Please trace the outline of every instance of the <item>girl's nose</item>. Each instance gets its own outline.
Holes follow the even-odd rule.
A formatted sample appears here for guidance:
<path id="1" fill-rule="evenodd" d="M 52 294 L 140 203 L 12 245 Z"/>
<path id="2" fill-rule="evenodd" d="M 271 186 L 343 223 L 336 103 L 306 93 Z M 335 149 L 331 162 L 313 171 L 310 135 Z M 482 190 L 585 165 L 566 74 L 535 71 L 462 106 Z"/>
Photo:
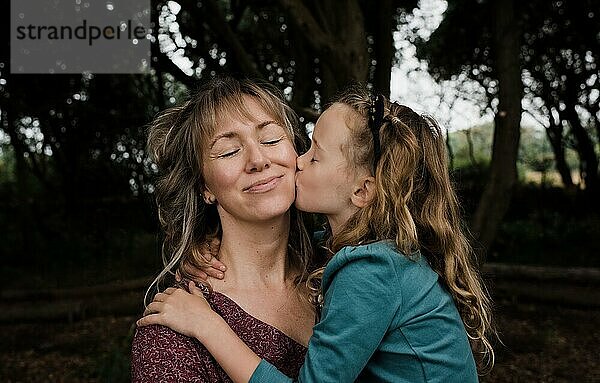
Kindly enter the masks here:
<path id="1" fill-rule="evenodd" d="M 297 169 L 300 171 L 302 171 L 305 165 L 306 161 L 306 157 L 308 153 L 308 152 L 300 156 L 298 156 L 296 161 Z"/>

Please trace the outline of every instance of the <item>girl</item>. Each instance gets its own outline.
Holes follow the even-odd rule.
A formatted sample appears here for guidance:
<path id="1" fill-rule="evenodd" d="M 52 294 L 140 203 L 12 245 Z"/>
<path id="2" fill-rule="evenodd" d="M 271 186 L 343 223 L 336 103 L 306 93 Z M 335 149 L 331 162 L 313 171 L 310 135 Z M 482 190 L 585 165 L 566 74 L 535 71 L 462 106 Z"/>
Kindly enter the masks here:
<path id="1" fill-rule="evenodd" d="M 297 159 L 296 206 L 301 210 L 326 214 L 329 226 L 327 246 L 332 255 L 326 267 L 311 273 L 307 285 L 320 280 L 323 306 L 320 321 L 315 325 L 304 364 L 297 379 L 302 382 L 346 382 L 357 381 L 406 382 L 477 382 L 477 372 L 469 341 L 477 355 L 493 363 L 493 352 L 488 339 L 491 328 L 490 302 L 473 265 L 472 253 L 461 227 L 458 202 L 449 178 L 444 141 L 439 127 L 432 119 L 418 115 L 408 107 L 389 102 L 379 95 L 374 101 L 364 87 L 352 86 L 343 92 L 320 117 L 313 132 L 311 149 Z M 235 382 L 281 382 L 290 380 L 270 364 L 254 355 L 210 308 L 196 287 L 190 282 L 191 295 L 183 290 L 170 289 L 158 295 L 138 324 L 162 324 L 196 338 L 203 343 Z"/>

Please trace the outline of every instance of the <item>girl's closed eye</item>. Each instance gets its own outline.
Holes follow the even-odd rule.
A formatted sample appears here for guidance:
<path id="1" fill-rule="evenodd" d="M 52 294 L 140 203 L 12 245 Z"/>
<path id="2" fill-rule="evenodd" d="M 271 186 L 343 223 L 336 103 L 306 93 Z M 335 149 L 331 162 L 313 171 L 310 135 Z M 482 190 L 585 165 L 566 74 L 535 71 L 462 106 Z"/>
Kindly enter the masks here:
<path id="1" fill-rule="evenodd" d="M 311 163 L 316 162 L 318 162 L 316 155 L 317 148 L 315 148 L 311 147 L 310 152 L 311 150 L 311 157 L 310 161 Z"/>

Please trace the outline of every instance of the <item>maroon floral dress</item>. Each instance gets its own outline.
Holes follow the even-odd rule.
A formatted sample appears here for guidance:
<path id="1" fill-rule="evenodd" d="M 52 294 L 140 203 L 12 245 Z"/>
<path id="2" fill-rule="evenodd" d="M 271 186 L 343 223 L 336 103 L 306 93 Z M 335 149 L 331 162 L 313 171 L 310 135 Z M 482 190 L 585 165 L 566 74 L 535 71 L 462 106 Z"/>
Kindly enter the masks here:
<path id="1" fill-rule="evenodd" d="M 205 347 L 197 340 L 180 334 L 166 327 L 154 325 L 137 328 L 132 345 L 132 383 L 159 382 L 188 382 L 192 383 L 209 382 L 231 382 L 231 380 Z M 274 327 L 250 315 L 228 297 L 218 292 L 206 293 L 207 300 L 215 311 L 221 315 L 238 336 L 261 358 L 265 359 L 291 378 L 296 378 L 303 362 L 307 349 Z"/>

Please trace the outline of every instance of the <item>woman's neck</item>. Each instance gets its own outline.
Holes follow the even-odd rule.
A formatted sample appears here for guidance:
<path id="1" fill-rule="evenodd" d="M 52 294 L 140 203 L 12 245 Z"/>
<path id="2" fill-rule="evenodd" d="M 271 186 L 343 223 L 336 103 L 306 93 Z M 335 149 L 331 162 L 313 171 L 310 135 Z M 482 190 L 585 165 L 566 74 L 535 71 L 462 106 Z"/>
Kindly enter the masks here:
<path id="1" fill-rule="evenodd" d="M 219 254 L 219 258 L 228 268 L 223 281 L 223 287 L 238 289 L 270 288 L 285 287 L 287 281 L 293 276 L 293 272 L 290 268 L 287 257 L 287 251 L 290 223 L 290 216 L 288 211 L 285 215 L 269 221 L 261 222 L 242 222 L 235 220 L 222 219 L 223 232 Z"/>

